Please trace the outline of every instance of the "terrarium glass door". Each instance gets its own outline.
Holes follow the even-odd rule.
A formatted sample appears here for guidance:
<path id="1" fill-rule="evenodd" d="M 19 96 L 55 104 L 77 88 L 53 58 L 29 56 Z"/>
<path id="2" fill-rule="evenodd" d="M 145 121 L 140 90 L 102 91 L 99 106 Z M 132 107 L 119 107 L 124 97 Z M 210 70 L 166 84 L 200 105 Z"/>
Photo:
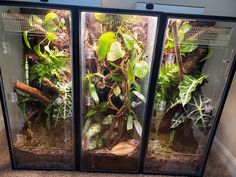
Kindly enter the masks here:
<path id="1" fill-rule="evenodd" d="M 71 12 L 68 10 L 63 10 L 39 8 L 31 8 L 4 6 L 0 6 L 0 65 L 2 76 L 2 86 L 5 91 L 5 101 L 1 100 L 7 112 L 10 127 L 7 127 L 10 134 L 11 143 L 12 147 L 9 149 L 13 151 L 13 168 L 28 169 L 71 169 L 74 165 L 73 161 L 72 122 L 72 83 L 71 60 Z"/>
<path id="2" fill-rule="evenodd" d="M 145 106 L 149 80 L 149 75 L 152 64 L 158 18 L 154 16 L 149 16 L 134 14 L 123 14 L 82 11 L 81 13 L 80 56 L 82 64 L 82 86 L 83 86 L 81 107 L 82 113 L 82 141 L 81 170 L 105 171 L 138 171 L 140 150 L 140 141 L 142 134 L 142 124 L 144 120 Z"/>
<path id="3" fill-rule="evenodd" d="M 158 173 L 199 175 L 202 171 L 209 140 L 211 134 L 219 117 L 218 112 L 219 105 L 224 98 L 223 93 L 230 69 L 235 56 L 236 36 L 236 23 L 212 20 L 206 20 L 186 18 L 176 18 L 168 18 L 163 45 L 162 57 L 159 70 L 159 77 L 157 81 L 157 88 L 155 96 L 155 101 L 150 132 L 148 150 L 145 162 L 144 171 L 150 173 Z"/>

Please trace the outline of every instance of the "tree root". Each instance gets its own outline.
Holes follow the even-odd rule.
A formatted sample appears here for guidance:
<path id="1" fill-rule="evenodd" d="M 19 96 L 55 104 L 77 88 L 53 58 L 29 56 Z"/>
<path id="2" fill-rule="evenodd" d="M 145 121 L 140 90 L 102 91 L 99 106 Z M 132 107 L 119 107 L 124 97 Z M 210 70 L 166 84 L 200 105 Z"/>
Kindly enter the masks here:
<path id="1" fill-rule="evenodd" d="M 30 95 L 36 98 L 46 104 L 46 105 L 50 103 L 50 99 L 42 92 L 36 88 L 30 86 L 19 81 L 16 81 L 14 88 L 29 94 Z"/>

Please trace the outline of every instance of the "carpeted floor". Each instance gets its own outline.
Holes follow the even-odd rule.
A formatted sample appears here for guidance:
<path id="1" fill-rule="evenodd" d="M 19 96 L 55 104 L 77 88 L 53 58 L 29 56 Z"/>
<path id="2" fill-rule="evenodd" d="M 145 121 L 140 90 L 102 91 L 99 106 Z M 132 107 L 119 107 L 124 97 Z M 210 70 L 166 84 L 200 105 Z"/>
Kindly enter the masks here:
<path id="1" fill-rule="evenodd" d="M 6 138 L 3 133 L 1 134 L 0 132 L 0 177 L 94 177 L 92 176 L 101 177 L 150 177 L 154 175 L 146 175 L 138 174 L 134 175 L 128 174 L 114 174 L 106 173 L 108 174 L 100 173 L 86 173 L 78 172 L 58 171 L 27 171 L 11 170 L 10 165 L 8 153 L 8 149 L 6 143 Z M 231 177 L 227 171 L 227 169 L 224 164 L 217 159 L 211 151 L 210 155 L 205 172 L 204 177 Z M 163 176 L 157 176 L 160 177 L 165 177 Z"/>

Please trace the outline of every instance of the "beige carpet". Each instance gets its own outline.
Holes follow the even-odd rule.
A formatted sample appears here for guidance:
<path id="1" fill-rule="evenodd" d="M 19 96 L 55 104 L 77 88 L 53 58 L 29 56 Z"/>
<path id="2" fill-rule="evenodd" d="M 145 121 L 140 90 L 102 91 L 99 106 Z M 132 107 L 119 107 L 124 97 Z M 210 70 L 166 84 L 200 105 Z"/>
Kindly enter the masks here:
<path id="1" fill-rule="evenodd" d="M 153 177 L 153 175 L 146 175 L 138 174 L 134 175 L 130 174 L 115 174 L 105 173 L 107 174 L 101 173 L 86 173 L 78 172 L 58 171 L 27 171 L 11 170 L 10 165 L 8 153 L 8 149 L 6 143 L 6 138 L 4 135 L 4 133 L 0 133 L 0 177 L 94 177 L 92 176 L 101 177 L 147 177 L 151 176 Z M 225 165 L 221 163 L 218 159 L 216 159 L 213 153 L 211 153 L 209 158 L 205 172 L 204 177 L 231 177 L 227 171 Z M 161 177 L 165 177 L 163 176 L 158 176 Z"/>

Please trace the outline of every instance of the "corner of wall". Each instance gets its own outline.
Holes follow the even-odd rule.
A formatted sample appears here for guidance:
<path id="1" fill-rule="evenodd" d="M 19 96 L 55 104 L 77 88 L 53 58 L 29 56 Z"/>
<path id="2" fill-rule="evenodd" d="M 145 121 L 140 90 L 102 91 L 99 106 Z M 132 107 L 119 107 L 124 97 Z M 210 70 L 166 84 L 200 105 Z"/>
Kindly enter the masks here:
<path id="1" fill-rule="evenodd" d="M 212 150 L 216 156 L 217 160 L 218 158 L 222 163 L 226 164 L 226 167 L 228 171 L 232 177 L 236 177 L 236 158 L 232 156 L 232 155 L 228 150 L 220 141 L 217 137 L 214 140 L 213 147 L 212 145 Z"/>

